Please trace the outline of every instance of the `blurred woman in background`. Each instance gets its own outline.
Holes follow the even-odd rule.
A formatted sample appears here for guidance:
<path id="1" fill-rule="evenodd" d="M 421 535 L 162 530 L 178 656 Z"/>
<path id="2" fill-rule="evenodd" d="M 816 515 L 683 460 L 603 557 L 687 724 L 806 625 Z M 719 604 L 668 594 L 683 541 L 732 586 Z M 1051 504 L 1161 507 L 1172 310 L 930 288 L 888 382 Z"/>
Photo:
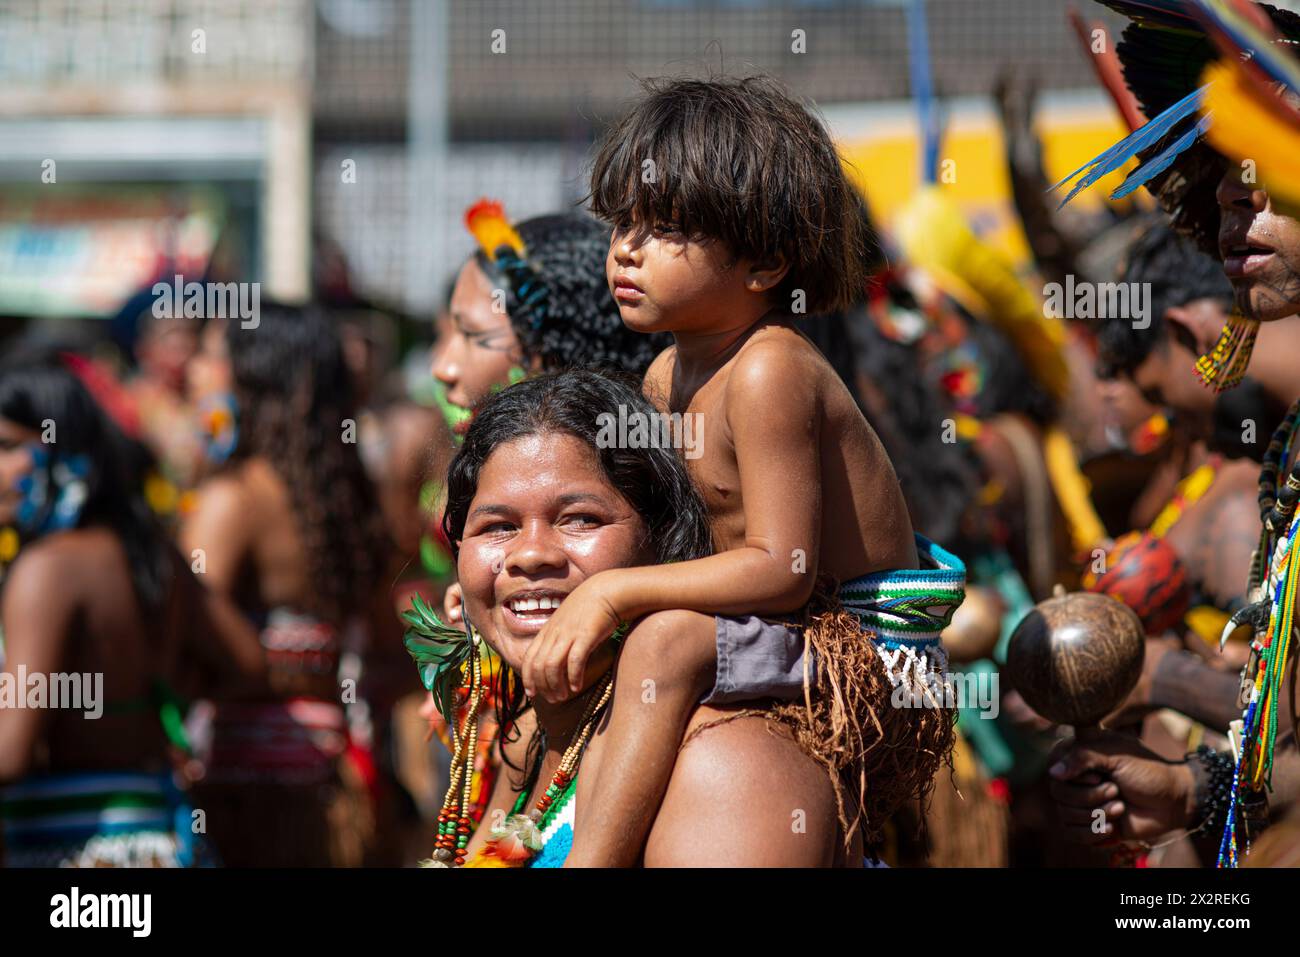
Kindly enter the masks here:
<path id="1" fill-rule="evenodd" d="M 0 804 L 4 863 L 9 866 L 185 866 L 202 861 L 201 839 L 173 778 L 172 760 L 185 751 L 180 695 L 193 696 L 224 686 L 230 693 L 261 676 L 263 660 L 251 629 L 209 627 L 216 614 L 145 504 L 141 485 L 147 455 L 124 436 L 73 370 L 81 367 L 74 356 L 49 356 L 0 368 L 0 570 L 8 563 L 0 604 L 3 625 L 0 679 Z"/>
<path id="2" fill-rule="evenodd" d="M 209 835 L 226 865 L 355 865 L 361 863 L 369 838 L 371 769 L 348 721 L 362 716 L 355 666 L 374 625 L 397 627 L 378 586 L 389 551 L 378 506 L 358 454 L 351 385 L 338 334 L 317 309 L 263 304 L 257 326 L 210 322 L 188 373 L 195 400 L 206 408 L 227 410 L 213 436 L 209 457 L 217 463 L 215 474 L 200 486 L 196 506 L 181 528 L 182 547 L 210 588 L 229 597 L 258 628 L 267 659 L 271 693 L 259 702 L 216 701 L 211 712 L 205 776 L 197 793 L 208 815 Z"/>

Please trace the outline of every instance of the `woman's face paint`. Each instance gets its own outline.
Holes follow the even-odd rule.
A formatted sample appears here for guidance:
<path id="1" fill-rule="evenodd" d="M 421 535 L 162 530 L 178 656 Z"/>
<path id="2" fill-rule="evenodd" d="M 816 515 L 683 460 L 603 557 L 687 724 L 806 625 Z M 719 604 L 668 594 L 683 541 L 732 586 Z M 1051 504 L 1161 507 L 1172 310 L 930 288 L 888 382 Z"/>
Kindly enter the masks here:
<path id="1" fill-rule="evenodd" d="M 86 479 L 90 469 L 90 460 L 85 454 L 68 457 L 56 456 L 48 445 L 33 441 L 26 446 L 33 468 L 18 479 L 17 486 L 21 496 L 16 515 L 16 524 L 27 538 L 76 527 L 87 497 Z"/>
<path id="2" fill-rule="evenodd" d="M 470 409 L 464 408 L 453 403 L 447 398 L 445 385 L 440 381 L 434 378 L 432 393 L 434 402 L 451 432 L 454 441 L 458 444 L 463 442 L 465 432 L 474 414 Z"/>
<path id="3" fill-rule="evenodd" d="M 494 388 L 511 384 L 512 367 L 521 369 L 525 362 L 522 347 L 503 308 L 502 292 L 494 290 L 487 276 L 474 259 L 470 259 L 461 270 L 454 288 L 451 303 L 451 326 L 435 348 L 431 372 L 446 390 L 446 398 L 450 404 L 463 410 L 471 410 L 492 394 Z"/>

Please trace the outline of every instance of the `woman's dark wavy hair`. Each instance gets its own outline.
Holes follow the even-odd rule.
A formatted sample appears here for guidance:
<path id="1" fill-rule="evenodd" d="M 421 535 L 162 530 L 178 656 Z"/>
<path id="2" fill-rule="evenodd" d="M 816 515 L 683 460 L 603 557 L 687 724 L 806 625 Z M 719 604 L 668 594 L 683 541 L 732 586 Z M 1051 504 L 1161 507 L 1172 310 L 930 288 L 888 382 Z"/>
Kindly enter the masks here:
<path id="1" fill-rule="evenodd" d="M 586 215 L 573 213 L 538 216 L 515 225 L 527 249 L 527 260 L 537 270 L 550 292 L 540 303 L 525 306 L 506 275 L 481 249 L 474 256 L 494 287 L 506 291 L 506 310 L 526 357 L 540 359 L 541 371 L 550 372 L 566 368 L 605 368 L 642 375 L 658 353 L 672 343 L 668 334 L 642 334 L 626 328 L 606 281 L 605 267 L 610 239 L 609 230 Z"/>
<path id="2" fill-rule="evenodd" d="M 313 581 L 308 610 L 337 625 L 366 606 L 380 577 L 387 545 L 374 490 L 360 460 L 356 444 L 344 440 L 345 421 L 357 422 L 350 378 L 337 332 L 319 309 L 262 302 L 258 326 L 244 329 L 239 322 L 230 321 L 226 333 L 238 412 L 239 439 L 231 463 L 259 456 L 268 461 L 288 485 L 308 556 Z"/>
<path id="3" fill-rule="evenodd" d="M 655 414 L 655 408 L 642 396 L 635 378 L 582 370 L 571 370 L 521 381 L 490 398 L 478 413 L 449 469 L 443 527 L 456 555 L 482 470 L 492 453 L 502 444 L 536 434 L 571 435 L 586 444 L 596 457 L 607 481 L 622 494 L 646 525 L 646 540 L 658 563 L 693 560 L 712 553 L 712 536 L 706 507 L 693 486 L 683 463 L 671 448 L 602 447 L 598 442 L 603 412 L 617 416 L 622 405 L 631 413 Z M 503 680 L 499 716 L 502 728 L 510 728 L 527 707 L 520 682 Z M 530 745 L 527 767 L 535 774 L 544 739 L 539 735 Z"/>
<path id="4" fill-rule="evenodd" d="M 0 418 L 42 433 L 47 419 L 54 424 L 53 456 L 63 459 L 84 455 L 89 463 L 85 500 L 76 527 L 106 527 L 116 535 L 126 553 L 133 587 L 146 619 L 156 621 L 164 605 L 174 571 L 173 550 L 144 497 L 143 480 L 151 459 L 145 448 L 127 437 L 95 400 L 77 376 L 52 352 L 43 350 L 9 358 L 0 368 Z"/>

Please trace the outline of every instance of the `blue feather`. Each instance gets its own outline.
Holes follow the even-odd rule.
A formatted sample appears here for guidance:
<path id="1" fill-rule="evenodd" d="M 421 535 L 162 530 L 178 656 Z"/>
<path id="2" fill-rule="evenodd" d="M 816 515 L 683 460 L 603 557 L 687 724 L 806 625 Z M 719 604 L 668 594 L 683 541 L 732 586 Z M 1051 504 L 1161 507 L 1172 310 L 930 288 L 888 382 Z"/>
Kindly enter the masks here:
<path id="1" fill-rule="evenodd" d="M 1130 157 L 1163 137 L 1174 125 L 1198 109 L 1204 94 L 1205 87 L 1192 92 L 1141 127 L 1097 156 L 1093 158 L 1052 186 L 1048 191 L 1054 191 L 1085 170 L 1097 164 L 1107 164 L 1118 158 L 1119 162 L 1108 167 L 1107 172 L 1117 167 Z"/>
<path id="2" fill-rule="evenodd" d="M 1136 154 L 1153 145 L 1166 135 L 1181 121 L 1195 112 L 1200 106 L 1207 88 L 1203 87 L 1192 92 L 1143 126 L 1079 168 L 1050 188 L 1049 192 L 1057 189 L 1085 170 L 1090 170 L 1074 187 L 1061 203 L 1059 208 L 1064 206 L 1080 191 L 1121 166 Z"/>
<path id="3" fill-rule="evenodd" d="M 1127 195 L 1166 169 L 1208 129 L 1211 114 L 1207 114 L 1193 127 L 1189 129 L 1172 144 L 1131 173 L 1127 179 L 1111 195 L 1111 199 L 1118 199 Z"/>

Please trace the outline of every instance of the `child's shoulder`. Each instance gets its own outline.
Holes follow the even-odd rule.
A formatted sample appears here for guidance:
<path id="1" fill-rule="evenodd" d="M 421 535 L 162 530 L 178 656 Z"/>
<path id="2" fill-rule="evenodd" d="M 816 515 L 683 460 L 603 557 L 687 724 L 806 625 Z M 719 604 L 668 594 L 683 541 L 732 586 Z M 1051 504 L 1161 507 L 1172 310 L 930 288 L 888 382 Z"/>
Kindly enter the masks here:
<path id="1" fill-rule="evenodd" d="M 664 376 L 669 374 L 676 356 L 677 348 L 675 344 L 671 344 L 661 351 L 651 362 L 645 374 L 647 380 Z"/>
<path id="2" fill-rule="evenodd" d="M 657 406 L 665 406 L 671 389 L 672 374 L 676 353 L 676 345 L 670 345 L 657 355 L 649 365 L 643 377 L 642 388 L 643 395 Z"/>
<path id="3" fill-rule="evenodd" d="M 827 374 L 834 375 L 833 370 L 817 348 L 806 337 L 790 324 L 784 322 L 764 323 L 741 347 L 731 365 L 728 377 L 730 389 L 744 393 L 780 387 L 788 389 L 796 382 L 806 387 L 817 383 Z"/>

